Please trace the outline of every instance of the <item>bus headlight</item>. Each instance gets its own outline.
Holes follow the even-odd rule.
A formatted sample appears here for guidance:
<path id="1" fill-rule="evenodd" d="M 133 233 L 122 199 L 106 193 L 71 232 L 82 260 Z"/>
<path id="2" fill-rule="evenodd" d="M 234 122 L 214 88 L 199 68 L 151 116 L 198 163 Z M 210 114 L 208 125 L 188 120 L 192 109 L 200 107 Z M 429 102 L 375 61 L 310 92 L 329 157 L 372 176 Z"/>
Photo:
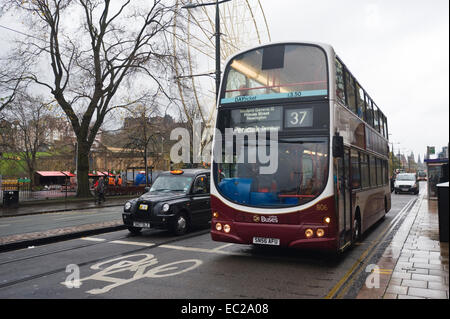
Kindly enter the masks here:
<path id="1" fill-rule="evenodd" d="M 314 234 L 313 230 L 311 229 L 306 229 L 305 234 L 305 235 L 307 238 L 311 238 Z"/>
<path id="2" fill-rule="evenodd" d="M 223 228 L 223 229 L 225 233 L 229 233 L 231 230 L 231 229 L 230 225 L 226 224 L 225 224 Z"/>
<path id="3" fill-rule="evenodd" d="M 331 218 L 329 217 L 325 217 L 324 220 L 325 223 L 328 224 L 331 222 Z"/>
<path id="4" fill-rule="evenodd" d="M 217 231 L 221 231 L 222 229 L 222 224 L 220 223 L 216 223 L 215 227 Z"/>
<path id="5" fill-rule="evenodd" d="M 323 229 L 317 229 L 316 233 L 317 237 L 323 237 L 325 233 Z"/>

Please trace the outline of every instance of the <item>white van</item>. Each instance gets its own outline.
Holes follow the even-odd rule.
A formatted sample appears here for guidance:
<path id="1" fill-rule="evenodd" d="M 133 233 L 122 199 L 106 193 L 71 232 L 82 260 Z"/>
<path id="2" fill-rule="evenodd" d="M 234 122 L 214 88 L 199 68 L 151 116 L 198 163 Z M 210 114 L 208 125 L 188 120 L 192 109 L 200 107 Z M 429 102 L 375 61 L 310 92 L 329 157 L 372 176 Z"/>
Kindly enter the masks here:
<path id="1" fill-rule="evenodd" d="M 416 174 L 412 173 L 401 173 L 396 176 L 396 179 L 394 185 L 394 190 L 396 194 L 403 192 L 406 193 L 414 193 L 416 196 L 419 192 L 419 183 L 417 180 Z"/>

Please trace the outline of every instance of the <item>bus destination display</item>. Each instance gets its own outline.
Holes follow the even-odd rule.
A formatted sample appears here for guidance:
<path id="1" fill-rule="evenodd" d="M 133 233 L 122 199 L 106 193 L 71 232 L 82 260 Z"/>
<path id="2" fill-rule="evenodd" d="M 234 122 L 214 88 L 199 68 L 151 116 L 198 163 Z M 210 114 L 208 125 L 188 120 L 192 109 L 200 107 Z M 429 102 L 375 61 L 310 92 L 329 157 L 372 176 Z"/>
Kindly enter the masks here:
<path id="1" fill-rule="evenodd" d="M 264 107 L 258 108 L 240 109 L 232 110 L 231 112 L 232 122 L 235 132 L 257 132 L 263 130 L 280 130 L 282 125 L 282 107 L 276 106 L 278 107 Z"/>
<path id="2" fill-rule="evenodd" d="M 312 127 L 313 125 L 313 108 L 302 108 L 300 109 L 286 109 L 285 112 L 285 127 L 288 128 L 295 128 Z"/>

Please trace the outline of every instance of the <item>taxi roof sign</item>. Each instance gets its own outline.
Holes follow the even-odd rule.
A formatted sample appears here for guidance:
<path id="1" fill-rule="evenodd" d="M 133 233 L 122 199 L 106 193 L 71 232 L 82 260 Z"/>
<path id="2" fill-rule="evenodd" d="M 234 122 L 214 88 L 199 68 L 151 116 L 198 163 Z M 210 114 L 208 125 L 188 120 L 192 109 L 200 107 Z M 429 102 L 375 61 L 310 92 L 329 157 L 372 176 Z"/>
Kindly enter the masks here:
<path id="1" fill-rule="evenodd" d="M 182 174 L 185 172 L 182 170 L 174 170 L 170 171 L 171 174 L 180 175 L 178 174 Z"/>

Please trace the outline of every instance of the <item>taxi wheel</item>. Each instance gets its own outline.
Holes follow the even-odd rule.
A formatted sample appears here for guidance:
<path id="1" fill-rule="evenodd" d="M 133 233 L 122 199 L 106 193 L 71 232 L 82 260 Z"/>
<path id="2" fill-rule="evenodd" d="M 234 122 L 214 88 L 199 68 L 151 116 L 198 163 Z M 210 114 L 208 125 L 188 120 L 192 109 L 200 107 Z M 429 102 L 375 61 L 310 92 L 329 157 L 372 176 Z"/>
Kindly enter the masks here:
<path id="1" fill-rule="evenodd" d="M 180 213 L 175 216 L 175 217 L 172 222 L 170 229 L 173 234 L 179 236 L 177 235 L 182 235 L 186 233 L 188 228 L 188 220 L 185 213 Z"/>
<path id="2" fill-rule="evenodd" d="M 130 226 L 128 227 L 127 227 L 130 233 L 132 233 L 134 235 L 139 235 L 141 233 L 142 229 L 143 228 L 138 227 L 134 227 Z"/>

